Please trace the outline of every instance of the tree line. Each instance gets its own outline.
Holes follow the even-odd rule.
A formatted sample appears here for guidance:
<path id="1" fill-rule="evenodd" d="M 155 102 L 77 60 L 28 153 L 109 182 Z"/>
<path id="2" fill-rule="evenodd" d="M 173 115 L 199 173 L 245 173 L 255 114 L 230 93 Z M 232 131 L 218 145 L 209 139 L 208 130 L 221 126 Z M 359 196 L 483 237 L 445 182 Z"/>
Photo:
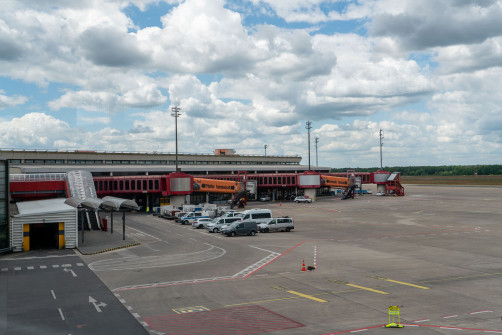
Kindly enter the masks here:
<path id="1" fill-rule="evenodd" d="M 454 165 L 450 166 L 409 166 L 405 167 L 401 166 L 385 167 L 382 169 L 392 172 L 401 172 L 402 175 L 413 176 L 430 176 L 434 175 L 443 176 L 476 175 L 502 175 L 502 165 Z M 369 172 L 374 172 L 381 169 L 377 167 L 371 168 L 335 168 L 331 169 L 331 172 L 346 172 L 347 170 L 351 170 Z"/>

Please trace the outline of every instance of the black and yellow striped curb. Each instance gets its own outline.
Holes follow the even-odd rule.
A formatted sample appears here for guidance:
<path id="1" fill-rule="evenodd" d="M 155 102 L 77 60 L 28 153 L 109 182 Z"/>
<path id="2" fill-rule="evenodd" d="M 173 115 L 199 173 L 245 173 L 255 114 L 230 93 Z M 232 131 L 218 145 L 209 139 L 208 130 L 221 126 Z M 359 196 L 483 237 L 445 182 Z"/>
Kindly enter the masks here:
<path id="1" fill-rule="evenodd" d="M 79 251 L 84 255 L 93 255 L 108 252 L 120 249 L 136 246 L 140 245 L 142 243 L 136 242 L 134 243 L 133 243 L 116 247 L 110 248 L 105 249 L 93 252 L 87 253 L 84 252 L 78 248 Z"/>

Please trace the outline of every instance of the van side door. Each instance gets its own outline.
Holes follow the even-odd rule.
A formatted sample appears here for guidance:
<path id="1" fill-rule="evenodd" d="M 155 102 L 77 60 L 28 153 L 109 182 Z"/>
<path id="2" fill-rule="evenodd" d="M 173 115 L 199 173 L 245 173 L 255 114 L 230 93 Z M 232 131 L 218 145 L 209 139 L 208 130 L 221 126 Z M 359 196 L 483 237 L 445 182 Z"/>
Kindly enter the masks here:
<path id="1" fill-rule="evenodd" d="M 275 219 L 269 221 L 267 226 L 269 230 L 270 231 L 272 232 L 277 230 L 277 220 Z"/>

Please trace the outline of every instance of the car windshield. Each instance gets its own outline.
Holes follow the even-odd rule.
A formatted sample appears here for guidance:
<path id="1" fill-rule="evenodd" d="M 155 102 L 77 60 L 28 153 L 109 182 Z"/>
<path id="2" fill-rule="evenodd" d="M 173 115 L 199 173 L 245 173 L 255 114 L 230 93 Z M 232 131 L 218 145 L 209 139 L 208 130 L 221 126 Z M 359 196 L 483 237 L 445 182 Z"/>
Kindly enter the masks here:
<path id="1" fill-rule="evenodd" d="M 212 223 L 218 223 L 220 219 L 221 218 L 216 218 L 212 220 Z"/>

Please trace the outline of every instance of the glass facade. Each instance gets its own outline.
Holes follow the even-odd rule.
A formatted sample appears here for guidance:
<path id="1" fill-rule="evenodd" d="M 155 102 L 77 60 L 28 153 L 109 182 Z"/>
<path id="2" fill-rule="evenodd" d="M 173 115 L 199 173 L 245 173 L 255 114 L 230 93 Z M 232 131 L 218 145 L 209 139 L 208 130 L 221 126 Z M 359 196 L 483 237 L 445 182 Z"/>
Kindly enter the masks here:
<path id="1" fill-rule="evenodd" d="M 9 176 L 8 161 L 4 160 L 0 160 L 0 250 L 4 249 L 9 247 Z"/>

